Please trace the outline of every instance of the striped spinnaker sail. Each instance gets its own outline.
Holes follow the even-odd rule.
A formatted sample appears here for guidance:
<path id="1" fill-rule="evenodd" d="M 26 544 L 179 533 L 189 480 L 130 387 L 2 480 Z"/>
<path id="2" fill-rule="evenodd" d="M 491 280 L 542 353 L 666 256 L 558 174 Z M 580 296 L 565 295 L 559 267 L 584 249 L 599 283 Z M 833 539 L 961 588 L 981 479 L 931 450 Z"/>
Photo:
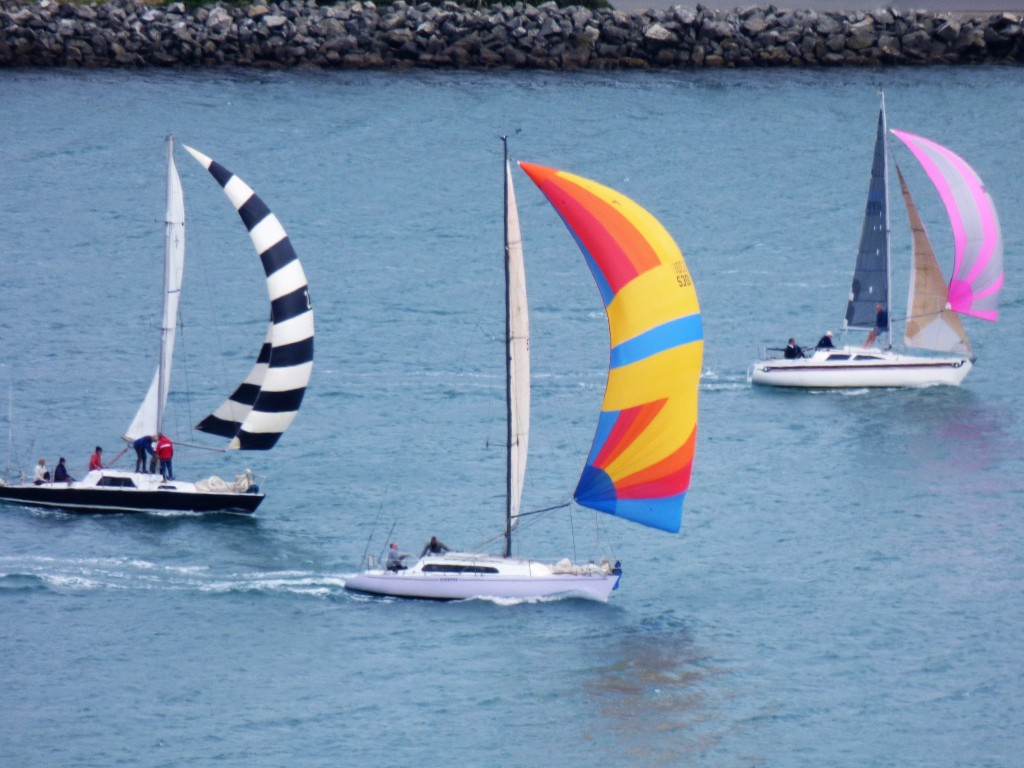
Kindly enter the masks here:
<path id="1" fill-rule="evenodd" d="M 703 330 L 696 292 L 681 252 L 664 227 L 647 211 L 617 191 L 575 175 L 529 163 L 519 163 L 559 213 L 579 245 L 597 283 L 608 318 L 611 349 L 608 379 L 595 439 L 574 496 L 579 504 L 669 532 L 679 531 L 684 499 L 689 485 L 696 438 L 698 388 L 702 362 Z"/>
<path id="2" fill-rule="evenodd" d="M 949 307 L 956 312 L 992 321 L 998 317 L 998 295 L 1003 285 L 1003 242 L 996 209 L 979 176 L 962 158 L 950 150 L 930 140 L 903 131 L 893 130 L 893 134 L 906 144 L 922 166 L 942 199 L 951 223 L 954 245 L 954 269 L 948 292 Z"/>
<path id="3" fill-rule="evenodd" d="M 314 322 L 306 277 L 287 235 L 277 218 L 245 182 L 212 159 L 185 145 L 186 150 L 213 176 L 239 214 L 263 263 L 271 306 L 269 330 L 255 366 L 242 384 L 225 403 L 195 428 L 231 439 L 230 449 L 263 450 L 271 448 L 291 423 L 298 411 L 312 371 Z"/>

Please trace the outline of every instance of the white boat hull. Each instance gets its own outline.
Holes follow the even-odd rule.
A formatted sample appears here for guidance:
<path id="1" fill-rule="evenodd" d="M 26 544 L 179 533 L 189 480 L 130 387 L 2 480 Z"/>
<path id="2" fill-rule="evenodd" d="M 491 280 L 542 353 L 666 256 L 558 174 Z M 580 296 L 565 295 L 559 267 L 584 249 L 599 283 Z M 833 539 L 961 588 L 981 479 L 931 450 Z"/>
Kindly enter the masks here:
<path id="1" fill-rule="evenodd" d="M 536 561 L 514 558 L 504 558 L 483 554 L 448 553 L 440 556 L 427 556 L 406 570 L 390 571 L 378 568 L 364 571 L 346 581 L 346 588 L 355 591 L 386 596 L 441 600 L 455 600 L 475 598 L 522 599 L 574 596 L 606 602 L 619 580 L 622 570 L 605 562 L 600 565 L 574 566 L 565 561 L 554 566 Z"/>
<path id="2" fill-rule="evenodd" d="M 754 363 L 750 372 L 750 381 L 755 384 L 782 387 L 824 389 L 831 388 L 864 388 L 879 387 L 908 388 L 944 385 L 959 386 L 973 366 L 968 356 L 919 356 L 902 354 L 891 350 L 880 350 L 854 347 L 818 349 L 809 357 L 794 359 L 776 358 L 759 360 Z"/>

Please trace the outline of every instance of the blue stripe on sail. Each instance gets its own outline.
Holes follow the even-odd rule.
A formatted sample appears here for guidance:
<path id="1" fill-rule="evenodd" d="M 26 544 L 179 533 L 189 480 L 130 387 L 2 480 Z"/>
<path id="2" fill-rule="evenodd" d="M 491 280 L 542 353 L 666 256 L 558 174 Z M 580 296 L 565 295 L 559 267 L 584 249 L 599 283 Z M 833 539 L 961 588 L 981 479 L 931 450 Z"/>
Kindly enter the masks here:
<path id="1" fill-rule="evenodd" d="M 269 363 L 271 355 L 272 345 L 268 342 L 263 344 L 259 353 L 257 360 L 257 364 L 264 363 L 264 364 Z"/>
<path id="2" fill-rule="evenodd" d="M 635 500 L 631 499 L 621 499 L 617 502 L 616 507 L 612 514 L 647 526 L 673 533 L 678 533 L 681 527 L 682 513 L 686 492 L 675 496 L 658 499 Z"/>
<path id="3" fill-rule="evenodd" d="M 574 495 L 574 500 L 583 506 L 661 530 L 677 534 L 681 527 L 682 511 L 686 493 L 668 497 L 651 499 L 622 499 L 617 497 L 615 487 L 607 473 L 588 464 L 584 471 Z"/>
<path id="4" fill-rule="evenodd" d="M 242 383 L 230 397 L 230 400 L 245 405 L 252 405 L 256 400 L 260 392 L 260 388 L 257 384 Z"/>
<path id="5" fill-rule="evenodd" d="M 255 193 L 237 210 L 248 231 L 250 231 L 271 213 L 269 208 Z"/>
<path id="6" fill-rule="evenodd" d="M 261 413 L 284 413 L 298 411 L 305 393 L 305 387 L 297 389 L 279 392 L 263 391 L 257 403 L 256 410 Z"/>
<path id="7" fill-rule="evenodd" d="M 255 410 L 264 413 L 276 413 L 297 411 L 302 401 L 305 391 L 305 387 L 297 389 L 277 392 L 264 390 L 260 394 Z"/>
<path id="8" fill-rule="evenodd" d="M 281 433 L 276 432 L 270 433 L 255 433 L 242 430 L 234 437 L 239 441 L 239 450 L 268 450 L 272 448 L 281 436 Z"/>
<path id="9" fill-rule="evenodd" d="M 211 160 L 208 170 L 222 188 L 226 186 L 234 174 L 217 162 Z"/>
<path id="10" fill-rule="evenodd" d="M 573 497 L 578 503 L 591 508 L 606 512 L 611 512 L 615 509 L 616 495 L 616 490 L 610 476 L 603 470 L 597 468 L 588 463 L 581 476 Z"/>
<path id="11" fill-rule="evenodd" d="M 211 414 L 202 420 L 195 428 L 196 430 L 226 438 L 233 438 L 236 434 L 240 425 L 238 422 L 225 420 Z"/>
<path id="12" fill-rule="evenodd" d="M 286 345 L 274 347 L 270 364 L 274 368 L 293 366 L 313 361 L 313 337 L 311 336 L 306 339 Z"/>
<path id="13" fill-rule="evenodd" d="M 602 411 L 600 414 L 598 423 L 590 453 L 587 460 L 588 466 L 594 461 L 602 449 L 619 416 L 620 411 L 610 411 L 606 412 Z M 582 477 L 579 485 L 583 484 Z"/>
<path id="14" fill-rule="evenodd" d="M 289 294 L 279 297 L 271 303 L 273 323 L 277 324 L 291 319 L 309 311 L 311 307 L 307 285 L 303 286 Z"/>
<path id="15" fill-rule="evenodd" d="M 699 313 L 679 318 L 662 324 L 618 345 L 611 350 L 610 368 L 616 368 L 631 364 L 670 349 L 703 339 L 701 315 Z"/>
<path id="16" fill-rule="evenodd" d="M 297 258 L 293 248 L 287 236 L 280 241 L 266 250 L 260 256 L 265 273 L 268 277 Z"/>
<path id="17" fill-rule="evenodd" d="M 614 296 L 614 292 L 584 244 L 562 214 L 558 210 L 557 206 L 554 206 L 556 211 L 569 231 L 582 253 L 598 287 L 604 305 L 606 308 Z"/>

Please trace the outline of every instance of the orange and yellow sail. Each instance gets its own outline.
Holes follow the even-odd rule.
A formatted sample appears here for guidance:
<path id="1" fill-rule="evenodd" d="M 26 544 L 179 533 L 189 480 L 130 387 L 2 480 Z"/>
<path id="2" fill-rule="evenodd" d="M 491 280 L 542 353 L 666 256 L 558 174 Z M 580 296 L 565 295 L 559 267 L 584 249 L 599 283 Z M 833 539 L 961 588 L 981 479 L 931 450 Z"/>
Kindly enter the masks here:
<path id="1" fill-rule="evenodd" d="M 690 480 L 696 437 L 698 387 L 702 364 L 703 332 L 696 291 L 679 247 L 655 217 L 623 194 L 585 178 L 523 161 L 519 164 L 555 207 L 579 245 L 601 292 L 608 319 L 611 349 L 608 380 L 595 439 L 573 498 L 582 505 L 667 531 L 676 532 L 680 529 L 683 504 Z"/>

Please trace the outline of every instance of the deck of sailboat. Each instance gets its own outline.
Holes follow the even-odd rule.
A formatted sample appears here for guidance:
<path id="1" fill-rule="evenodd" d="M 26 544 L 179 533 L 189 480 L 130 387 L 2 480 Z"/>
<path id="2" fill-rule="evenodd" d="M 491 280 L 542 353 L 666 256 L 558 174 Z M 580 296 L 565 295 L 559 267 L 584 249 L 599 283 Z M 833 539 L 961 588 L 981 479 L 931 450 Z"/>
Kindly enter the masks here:
<path id="1" fill-rule="evenodd" d="M 851 346 L 816 349 L 807 357 L 791 359 L 781 358 L 760 359 L 753 364 L 750 373 L 751 383 L 771 386 L 822 389 L 834 388 L 955 386 L 960 384 L 972 367 L 971 358 L 960 355 L 911 355 L 891 349 L 879 349 Z"/>
<path id="2" fill-rule="evenodd" d="M 160 475 L 104 469 L 90 472 L 83 480 L 69 483 L 46 483 L 38 485 L 30 483 L 6 484 L 0 482 L 0 502 L 36 507 L 55 508 L 71 512 L 96 513 L 167 512 L 253 514 L 265 496 L 255 488 L 245 492 L 231 489 L 207 490 L 192 482 L 163 479 Z"/>
<path id="3" fill-rule="evenodd" d="M 480 553 L 449 552 L 438 555 L 427 555 L 405 570 L 369 569 L 346 580 L 346 588 L 355 591 L 385 596 L 439 600 L 454 600 L 476 598 L 528 599 L 550 597 L 576 596 L 605 602 L 622 574 L 619 568 L 607 561 L 597 564 L 574 565 L 567 560 L 552 564 L 531 560 Z"/>

